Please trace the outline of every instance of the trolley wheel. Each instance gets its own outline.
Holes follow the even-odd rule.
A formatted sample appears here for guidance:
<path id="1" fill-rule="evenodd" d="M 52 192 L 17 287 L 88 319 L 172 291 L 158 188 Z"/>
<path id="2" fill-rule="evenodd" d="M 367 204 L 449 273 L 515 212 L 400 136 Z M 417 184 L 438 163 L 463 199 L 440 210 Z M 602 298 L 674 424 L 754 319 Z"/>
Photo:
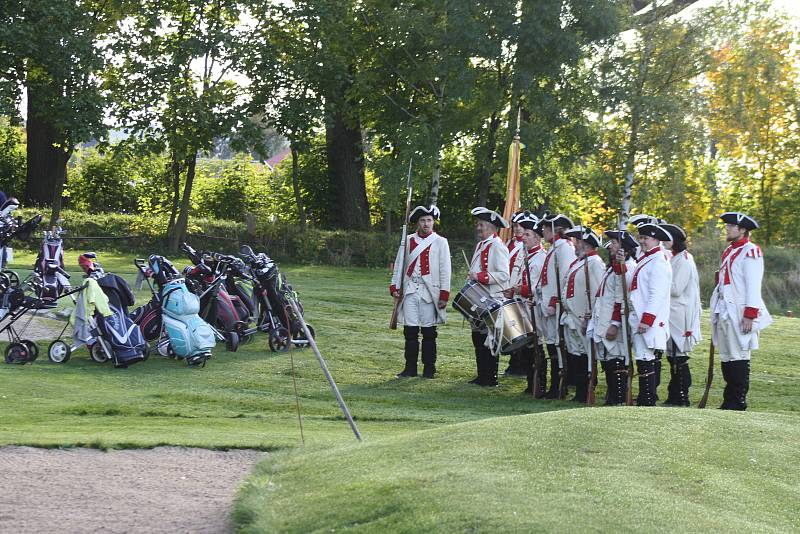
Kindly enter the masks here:
<path id="1" fill-rule="evenodd" d="M 92 361 L 99 363 L 103 363 L 108 362 L 109 358 L 105 352 L 100 342 L 96 341 L 93 345 L 90 346 L 89 350 Z"/>
<path id="2" fill-rule="evenodd" d="M 290 342 L 289 333 L 287 329 L 283 327 L 276 328 L 278 329 L 270 331 L 268 341 L 270 349 L 274 352 L 285 352 L 289 350 Z"/>
<path id="3" fill-rule="evenodd" d="M 71 347 L 65 342 L 61 340 L 56 340 L 51 343 L 48 348 L 48 357 L 51 362 L 59 364 L 67 362 L 71 356 Z"/>
<path id="4" fill-rule="evenodd" d="M 17 273 L 9 270 L 6 270 L 2 272 L 8 277 L 10 284 L 11 288 L 20 288 L 20 279 Z"/>
<path id="5" fill-rule="evenodd" d="M 24 344 L 15 342 L 8 345 L 5 350 L 5 362 L 9 364 L 24 364 L 31 360 L 29 358 L 30 353 L 27 347 Z"/>
<path id="6" fill-rule="evenodd" d="M 149 344 L 145 343 L 143 350 L 143 361 L 145 361 L 149 358 L 151 350 Z"/>
<path id="7" fill-rule="evenodd" d="M 239 335 L 235 332 L 228 332 L 225 336 L 225 344 L 227 352 L 237 352 L 239 345 Z"/>
<path id="8" fill-rule="evenodd" d="M 245 333 L 247 329 L 248 325 L 242 321 L 238 321 L 236 324 L 236 332 L 239 337 L 239 345 L 247 344 L 253 341 L 253 334 L 249 334 Z"/>
<path id="9" fill-rule="evenodd" d="M 36 342 L 30 340 L 24 339 L 19 342 L 25 345 L 28 349 L 30 354 L 29 357 L 29 361 L 33 361 L 36 360 L 39 354 L 39 348 Z"/>

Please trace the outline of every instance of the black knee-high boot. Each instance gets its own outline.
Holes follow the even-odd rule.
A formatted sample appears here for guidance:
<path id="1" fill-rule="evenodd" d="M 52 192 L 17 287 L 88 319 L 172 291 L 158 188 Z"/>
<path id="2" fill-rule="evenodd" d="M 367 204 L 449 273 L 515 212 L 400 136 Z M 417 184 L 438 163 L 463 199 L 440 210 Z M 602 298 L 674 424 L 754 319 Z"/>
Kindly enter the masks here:
<path id="1" fill-rule="evenodd" d="M 612 385 L 610 391 L 610 404 L 615 405 L 622 405 L 626 403 L 627 389 L 627 385 L 628 370 L 622 359 L 611 359 L 608 364 L 612 379 Z"/>
<path id="2" fill-rule="evenodd" d="M 570 355 L 570 366 L 573 370 L 574 380 L 576 389 L 575 394 L 571 401 L 582 403 L 587 403 L 588 385 L 589 378 L 586 372 L 588 364 L 588 356 L 583 354 L 579 354 L 577 355 Z"/>
<path id="3" fill-rule="evenodd" d="M 550 387 L 545 396 L 546 399 L 555 399 L 559 398 L 559 369 L 556 345 L 554 344 L 546 344 L 547 351 L 550 362 Z"/>
<path id="4" fill-rule="evenodd" d="M 639 394 L 637 398 L 637 406 L 655 406 L 656 401 L 655 390 L 656 375 L 655 372 L 655 361 L 636 361 L 639 378 Z"/>
<path id="5" fill-rule="evenodd" d="M 419 327 L 413 326 L 404 326 L 403 330 L 405 341 L 404 358 L 405 356 L 405 367 L 396 377 L 413 377 L 417 376 L 417 363 L 419 351 Z"/>
<path id="6" fill-rule="evenodd" d="M 489 348 L 484 345 L 487 335 L 488 334 L 479 332 L 472 332 L 472 339 L 475 349 L 478 377 L 473 383 L 483 386 L 497 385 L 497 372 L 498 358 L 492 354 Z"/>
<path id="7" fill-rule="evenodd" d="M 734 410 L 743 411 L 747 409 L 747 402 L 746 400 L 749 389 L 750 360 L 738 360 L 729 362 L 732 388 L 731 409 Z"/>
<path id="8" fill-rule="evenodd" d="M 676 395 L 674 404 L 678 406 L 686 407 L 690 406 L 689 393 L 689 389 L 692 383 L 691 373 L 689 366 L 689 356 L 680 356 L 675 358 L 675 370 L 676 380 L 675 395 Z"/>
<path id="9" fill-rule="evenodd" d="M 678 375 L 676 362 L 676 358 L 668 355 L 667 360 L 669 365 L 670 375 L 670 379 L 667 388 L 667 397 L 663 404 L 669 406 L 678 405 Z"/>
<path id="10" fill-rule="evenodd" d="M 423 373 L 423 378 L 434 378 L 436 370 L 437 350 L 436 340 L 437 336 L 437 326 L 422 327 L 422 351 Z"/>
<path id="11" fill-rule="evenodd" d="M 721 364 L 722 375 L 725 382 L 725 387 L 723 393 L 723 401 L 719 409 L 726 410 L 730 410 L 735 409 L 733 380 L 731 370 L 731 362 L 723 362 Z"/>

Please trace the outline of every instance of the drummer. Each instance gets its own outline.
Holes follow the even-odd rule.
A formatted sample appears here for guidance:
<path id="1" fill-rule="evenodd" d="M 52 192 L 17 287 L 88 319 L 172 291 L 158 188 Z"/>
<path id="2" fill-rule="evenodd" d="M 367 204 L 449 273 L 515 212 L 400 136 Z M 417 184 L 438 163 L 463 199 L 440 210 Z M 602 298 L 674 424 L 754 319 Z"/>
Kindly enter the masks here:
<path id="1" fill-rule="evenodd" d="M 486 287 L 493 298 L 503 300 L 503 291 L 509 286 L 509 265 L 510 259 L 508 249 L 496 232 L 501 228 L 508 228 L 509 224 L 500 214 L 485 207 L 477 207 L 470 211 L 476 219 L 476 233 L 479 240 L 469 266 L 469 280 L 474 281 Z M 497 352 L 487 346 L 488 329 L 484 323 L 472 322 L 472 341 L 475 350 L 477 377 L 469 382 L 482 386 L 497 386 L 498 359 Z"/>
<path id="2" fill-rule="evenodd" d="M 564 236 L 566 230 L 575 226 L 566 215 L 556 214 L 543 219 L 541 225 L 543 238 L 551 245 L 544 259 L 540 278 L 537 286 L 541 296 L 539 304 L 543 317 L 542 328 L 547 346 L 547 351 L 551 361 L 551 386 L 544 398 L 552 399 L 563 398 L 566 393 L 565 389 L 559 388 L 559 379 L 561 374 L 566 372 L 566 354 L 562 355 L 559 346 L 560 290 L 564 285 L 569 267 L 576 258 L 573 242 Z"/>
<path id="3" fill-rule="evenodd" d="M 596 252 L 601 243 L 600 237 L 588 227 L 576 226 L 566 232 L 565 236 L 575 238 L 578 257 L 570 266 L 566 278 L 566 284 L 562 285 L 562 301 L 565 307 L 560 321 L 564 326 L 565 342 L 568 352 L 568 364 L 573 370 L 573 375 L 576 387 L 576 395 L 570 400 L 586 404 L 589 382 L 589 375 L 591 370 L 589 356 L 590 348 L 586 339 L 586 328 L 591 315 L 598 288 L 606 266 Z"/>

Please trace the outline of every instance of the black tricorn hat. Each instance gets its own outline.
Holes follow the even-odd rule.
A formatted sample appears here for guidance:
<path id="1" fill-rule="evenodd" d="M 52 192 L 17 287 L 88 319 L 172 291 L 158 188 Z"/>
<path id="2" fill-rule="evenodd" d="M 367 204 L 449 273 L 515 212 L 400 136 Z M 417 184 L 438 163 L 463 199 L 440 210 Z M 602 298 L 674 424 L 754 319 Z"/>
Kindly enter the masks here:
<path id="1" fill-rule="evenodd" d="M 529 210 L 521 210 L 514 213 L 511 218 L 511 223 L 520 223 L 520 221 L 524 218 L 526 218 L 532 214 Z"/>
<path id="2" fill-rule="evenodd" d="M 741 212 L 725 212 L 719 216 L 726 224 L 732 224 L 749 230 L 753 230 L 759 228 L 759 225 L 755 219 Z"/>
<path id="3" fill-rule="evenodd" d="M 550 216 L 545 219 L 545 224 L 553 227 L 559 227 L 569 229 L 575 226 L 571 219 L 569 219 L 566 215 L 562 214 L 555 214 Z"/>
<path id="4" fill-rule="evenodd" d="M 426 206 L 419 205 L 412 210 L 409 216 L 409 223 L 416 223 L 419 219 L 424 216 L 432 216 L 436 220 L 440 220 L 440 211 L 436 205 L 432 205 L 428 208 L 424 207 Z"/>
<path id="5" fill-rule="evenodd" d="M 673 238 L 667 231 L 657 224 L 647 223 L 642 223 L 637 228 L 639 235 L 643 235 L 651 237 L 659 240 L 660 241 L 669 241 Z"/>
<path id="6" fill-rule="evenodd" d="M 535 215 L 528 211 L 526 211 L 522 216 L 517 218 L 516 223 L 521 225 L 524 229 L 532 230 L 538 233 L 537 227 L 540 223 L 539 218 Z"/>
<path id="7" fill-rule="evenodd" d="M 568 237 L 573 237 L 586 242 L 596 248 L 601 246 L 601 239 L 591 228 L 584 226 L 576 226 L 569 229 L 564 235 Z"/>
<path id="8" fill-rule="evenodd" d="M 685 230 L 681 227 L 677 225 L 664 223 L 666 224 L 660 224 L 659 226 L 667 232 L 671 237 L 670 241 L 685 241 L 687 237 Z"/>
<path id="9" fill-rule="evenodd" d="M 510 228 L 509 224 L 501 215 L 496 212 L 484 207 L 476 207 L 471 210 L 472 215 L 477 218 L 488 222 L 494 225 L 498 228 Z"/>
<path id="10" fill-rule="evenodd" d="M 623 230 L 608 230 L 603 233 L 609 239 L 615 239 L 620 242 L 624 249 L 631 251 L 635 251 L 638 247 L 638 242 L 633 236 L 630 232 Z"/>

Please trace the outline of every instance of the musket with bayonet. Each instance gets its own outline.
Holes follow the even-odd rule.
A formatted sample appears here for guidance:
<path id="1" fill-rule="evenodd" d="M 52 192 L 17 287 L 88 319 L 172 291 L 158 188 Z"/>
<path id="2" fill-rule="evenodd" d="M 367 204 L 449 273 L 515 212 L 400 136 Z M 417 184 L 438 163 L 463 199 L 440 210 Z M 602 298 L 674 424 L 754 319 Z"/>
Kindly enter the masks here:
<path id="1" fill-rule="evenodd" d="M 403 251 L 400 259 L 399 282 L 398 290 L 399 296 L 394 297 L 392 314 L 390 319 L 389 328 L 393 330 L 397 329 L 399 307 L 404 296 L 403 292 L 405 275 L 405 264 L 407 256 L 408 239 L 407 232 L 408 222 L 411 206 L 411 199 L 413 190 L 411 177 L 412 161 L 410 158 L 407 179 L 407 190 L 406 209 L 402 229 L 400 247 Z"/>
<path id="2" fill-rule="evenodd" d="M 624 257 L 624 248 L 620 247 L 623 252 L 623 260 L 620 264 L 621 281 L 623 297 L 622 307 L 623 311 L 622 332 L 625 341 L 627 362 L 627 375 L 626 406 L 633 406 L 632 387 L 632 382 L 634 374 L 634 359 L 632 347 L 632 342 L 629 319 L 630 314 L 629 307 L 627 280 L 627 263 Z M 627 234 L 620 219 L 618 226 L 620 231 L 620 246 Z"/>
<path id="3" fill-rule="evenodd" d="M 567 363 L 563 355 L 567 353 L 565 342 L 564 327 L 561 321 L 563 311 L 563 307 L 561 291 L 561 282 L 557 248 L 557 242 L 553 220 L 551 223 L 551 230 L 553 242 L 553 256 L 555 268 L 557 292 L 556 299 L 557 308 L 556 312 L 557 330 L 559 339 L 556 345 L 557 359 L 559 367 L 559 379 L 557 395 L 558 399 L 564 399 L 565 386 L 567 371 Z"/>
<path id="4" fill-rule="evenodd" d="M 589 369 L 587 369 L 588 379 L 587 402 L 588 406 L 594 406 L 596 402 L 595 390 L 597 381 L 597 372 L 596 347 L 593 339 L 589 338 L 590 352 L 589 356 L 591 360 L 589 364 Z M 589 256 L 585 254 L 584 259 L 584 271 L 586 294 L 587 298 L 589 321 L 594 313 L 593 312 L 591 296 L 590 277 L 588 266 Z"/>

